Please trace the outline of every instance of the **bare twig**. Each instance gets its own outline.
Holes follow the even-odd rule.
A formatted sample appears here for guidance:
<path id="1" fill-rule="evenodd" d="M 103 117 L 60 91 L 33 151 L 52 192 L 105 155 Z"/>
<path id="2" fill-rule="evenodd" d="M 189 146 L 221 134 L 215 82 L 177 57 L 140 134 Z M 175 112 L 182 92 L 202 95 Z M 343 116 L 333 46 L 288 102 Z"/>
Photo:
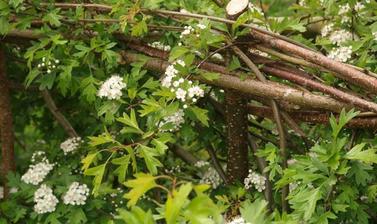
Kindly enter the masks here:
<path id="1" fill-rule="evenodd" d="M 70 137 L 78 137 L 78 135 L 72 126 L 66 118 L 59 110 L 51 96 L 48 90 L 44 90 L 41 92 L 44 99 L 47 107 L 53 115 L 56 120 L 64 129 Z"/>

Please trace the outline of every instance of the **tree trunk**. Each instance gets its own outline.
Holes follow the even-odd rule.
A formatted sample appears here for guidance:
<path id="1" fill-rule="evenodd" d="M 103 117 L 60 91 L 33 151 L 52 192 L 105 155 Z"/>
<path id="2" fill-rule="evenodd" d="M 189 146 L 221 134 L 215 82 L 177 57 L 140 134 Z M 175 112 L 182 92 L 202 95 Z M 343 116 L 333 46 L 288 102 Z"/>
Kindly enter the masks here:
<path id="1" fill-rule="evenodd" d="M 5 57 L 4 53 L 2 49 L 0 49 L 0 134 L 2 154 L 2 175 L 4 183 L 4 197 L 7 197 L 8 193 L 7 178 L 7 174 L 11 171 L 15 171 L 14 148 L 14 143 L 13 122 L 10 99 L 10 94 L 7 77 L 6 76 L 6 66 Z"/>

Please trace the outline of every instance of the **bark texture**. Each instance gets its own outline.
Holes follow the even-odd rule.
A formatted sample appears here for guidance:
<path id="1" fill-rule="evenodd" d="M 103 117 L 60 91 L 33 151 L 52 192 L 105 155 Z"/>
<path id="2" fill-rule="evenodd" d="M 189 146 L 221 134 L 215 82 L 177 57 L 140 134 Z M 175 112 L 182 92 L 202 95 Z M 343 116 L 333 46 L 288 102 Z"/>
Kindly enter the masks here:
<path id="1" fill-rule="evenodd" d="M 8 193 L 8 188 L 6 182 L 6 175 L 11 171 L 15 171 L 14 148 L 14 142 L 13 121 L 10 98 L 10 92 L 8 84 L 8 81 L 6 73 L 6 61 L 4 52 L 0 47 L 0 134 L 2 154 L 2 176 L 5 183 L 4 192 L 4 196 L 7 197 Z"/>
<path id="2" fill-rule="evenodd" d="M 227 146 L 228 150 L 227 173 L 227 179 L 229 183 L 234 182 L 238 180 L 243 180 L 248 174 L 248 148 L 247 135 L 248 131 L 247 120 L 247 101 L 240 93 L 233 90 L 226 90 L 225 99 L 225 112 L 227 127 Z"/>

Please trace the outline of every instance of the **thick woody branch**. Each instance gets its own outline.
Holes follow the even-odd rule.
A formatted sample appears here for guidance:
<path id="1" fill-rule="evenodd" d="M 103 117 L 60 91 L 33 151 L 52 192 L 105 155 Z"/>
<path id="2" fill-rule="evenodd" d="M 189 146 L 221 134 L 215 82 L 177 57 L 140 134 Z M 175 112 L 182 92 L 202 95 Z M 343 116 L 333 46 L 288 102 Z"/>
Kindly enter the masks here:
<path id="1" fill-rule="evenodd" d="M 288 80 L 292 82 L 311 89 L 321 91 L 319 92 L 325 93 L 346 103 L 348 103 L 362 110 L 366 111 L 370 111 L 377 112 L 377 104 L 370 101 L 365 100 L 357 96 L 352 95 L 335 88 L 301 76 L 297 75 L 294 73 L 276 68 L 271 67 L 267 66 L 263 66 L 262 70 L 272 75 Z"/>
<path id="2" fill-rule="evenodd" d="M 296 112 L 287 112 L 297 121 L 305 122 L 315 124 L 329 124 L 329 121 L 331 113 L 324 112 L 320 111 L 300 111 Z M 350 128 L 363 129 L 368 129 L 377 130 L 377 115 L 372 115 L 374 116 L 358 117 L 354 118 L 347 123 L 346 127 Z M 255 106 L 249 104 L 248 109 L 249 113 L 259 117 L 270 118 L 268 119 L 273 119 L 272 109 L 262 106 Z M 335 114 L 335 118 L 339 116 Z"/>
<path id="3" fill-rule="evenodd" d="M 367 90 L 377 93 L 377 79 L 366 74 L 345 64 L 331 59 L 319 53 L 312 51 L 308 50 L 280 39 L 267 35 L 258 31 L 252 30 L 251 34 L 254 38 L 272 47 L 291 54 L 296 55 L 312 63 L 317 64 L 335 73 L 336 76 L 349 82 L 354 85 L 358 85 L 365 88 Z"/>
<path id="4" fill-rule="evenodd" d="M 331 98 L 301 91 L 284 85 L 268 81 L 265 83 L 250 79 L 242 80 L 238 77 L 232 76 L 228 73 L 226 68 L 221 66 L 210 63 L 204 63 L 201 68 L 206 70 L 220 73 L 219 78 L 214 80 L 208 80 L 200 76 L 193 76 L 192 79 L 196 79 L 204 83 L 205 83 L 227 89 L 233 89 L 243 93 L 249 94 L 265 98 L 271 98 L 280 101 L 287 101 L 291 103 L 305 107 L 306 106 L 310 106 L 310 108 L 314 108 L 332 111 L 339 112 L 344 108 L 351 108 L 347 105 L 339 102 Z M 146 69 L 162 72 L 164 72 L 169 63 L 167 61 L 155 58 L 150 58 L 144 65 Z M 130 51 L 122 51 L 121 54 L 123 57 L 122 63 L 129 64 L 140 60 L 138 54 L 133 53 Z"/>
<path id="5" fill-rule="evenodd" d="M 43 90 L 42 93 L 42 95 L 46 104 L 47 107 L 53 115 L 57 122 L 63 127 L 67 134 L 71 137 L 78 137 L 78 135 L 72 126 L 66 118 L 60 111 L 56 105 L 50 94 L 48 90 Z"/>
<path id="6" fill-rule="evenodd" d="M 5 55 L 2 49 L 0 47 L 0 127 L 1 153 L 1 161 L 2 165 L 1 168 L 1 172 L 4 183 L 4 195 L 5 199 L 8 195 L 9 191 L 7 184 L 7 174 L 10 172 L 15 170 L 14 147 L 13 118 L 11 109 L 10 94 L 10 90 L 8 84 L 8 80 L 6 74 L 6 62 Z"/>
<path id="7" fill-rule="evenodd" d="M 179 157 L 185 162 L 188 164 L 192 165 L 196 165 L 194 164 L 200 160 L 197 158 L 189 152 L 178 145 L 175 144 L 170 147 L 169 147 L 173 152 L 175 154 Z"/>

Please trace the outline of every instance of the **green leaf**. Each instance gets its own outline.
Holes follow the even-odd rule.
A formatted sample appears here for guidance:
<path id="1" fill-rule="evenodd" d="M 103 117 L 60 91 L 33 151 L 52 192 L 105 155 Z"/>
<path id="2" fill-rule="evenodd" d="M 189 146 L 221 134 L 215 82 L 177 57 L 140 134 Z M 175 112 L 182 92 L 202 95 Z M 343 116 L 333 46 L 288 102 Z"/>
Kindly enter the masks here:
<path id="1" fill-rule="evenodd" d="M 91 153 L 89 154 L 84 158 L 81 160 L 82 165 L 83 163 L 82 169 L 85 171 L 89 168 L 93 161 L 96 157 L 98 153 Z"/>
<path id="2" fill-rule="evenodd" d="M 356 111 L 356 113 L 352 108 L 350 111 L 346 112 L 345 109 L 342 109 L 337 122 L 336 118 L 332 115 L 331 114 L 330 120 L 330 124 L 332 128 L 333 131 L 332 136 L 333 134 L 333 138 L 337 138 L 337 137 L 341 130 L 345 125 L 348 122 L 353 118 L 359 114 L 360 113 Z"/>
<path id="3" fill-rule="evenodd" d="M 170 53 L 169 61 L 173 61 L 178 58 L 179 58 L 188 52 L 189 52 L 189 49 L 185 47 L 181 46 L 177 46 L 173 48 Z"/>
<path id="4" fill-rule="evenodd" d="M 144 132 L 140 129 L 136 118 L 135 111 L 136 110 L 132 109 L 131 110 L 130 116 L 124 113 L 123 116 L 123 117 L 115 119 L 118 121 L 130 127 L 134 128 L 137 132 L 138 133 L 143 134 Z"/>
<path id="5" fill-rule="evenodd" d="M 204 194 L 200 194 L 191 201 L 183 211 L 185 219 L 189 221 L 189 223 L 194 224 L 213 224 L 222 223 L 222 220 L 221 209 L 215 204 L 214 203 L 209 196 Z M 206 187 L 210 187 L 207 184 Z"/>
<path id="6" fill-rule="evenodd" d="M 113 172 L 118 175 L 118 179 L 120 183 L 123 183 L 127 174 L 128 167 L 130 163 L 131 155 L 126 155 L 119 158 L 114 159 L 113 158 L 112 163 L 120 166 Z"/>
<path id="7" fill-rule="evenodd" d="M 355 146 L 349 151 L 346 153 L 345 158 L 351 160 L 358 160 L 362 162 L 369 163 L 377 163 L 377 149 L 373 148 L 372 148 L 365 150 L 361 150 L 365 147 L 366 143 L 362 143 Z"/>
<path id="8" fill-rule="evenodd" d="M 141 36 L 146 33 L 148 32 L 147 24 L 146 23 L 144 17 L 142 20 L 134 25 L 131 30 L 131 35 L 134 36 Z"/>
<path id="9" fill-rule="evenodd" d="M 119 214 L 120 215 L 116 216 L 116 219 L 120 219 L 124 221 L 127 224 L 155 224 L 155 222 L 151 211 L 149 209 L 148 212 L 146 212 L 139 207 L 137 206 L 133 206 L 130 212 L 124 209 L 120 209 L 118 210 Z"/>
<path id="10" fill-rule="evenodd" d="M 84 212 L 81 208 L 76 208 L 72 210 L 68 216 L 68 223 L 73 224 L 77 224 L 86 223 L 88 221 L 86 216 Z"/>
<path id="11" fill-rule="evenodd" d="M 42 21 L 47 22 L 51 24 L 53 26 L 59 27 L 62 24 L 60 23 L 62 22 L 58 21 L 62 19 L 62 16 L 58 15 L 59 11 L 59 9 L 54 9 L 56 10 L 51 11 L 45 15 L 42 19 Z"/>
<path id="12" fill-rule="evenodd" d="M 237 57 L 233 56 L 232 55 L 232 59 L 228 68 L 230 72 L 231 71 L 235 70 L 241 67 L 241 65 Z"/>
<path id="13" fill-rule="evenodd" d="M 209 121 L 208 114 L 207 116 L 208 111 L 204 109 L 202 109 L 196 106 L 192 106 L 191 108 L 190 106 L 190 109 L 194 114 L 199 121 L 205 126 L 208 127 L 209 123 L 208 125 L 208 119 Z"/>
<path id="14" fill-rule="evenodd" d="M 91 168 L 87 169 L 84 173 L 86 175 L 90 176 L 94 176 L 93 183 L 93 191 L 92 193 L 96 196 L 98 195 L 99 189 L 102 182 L 102 181 L 106 166 L 106 164 L 104 164 Z"/>
<path id="15" fill-rule="evenodd" d="M 151 174 L 156 175 L 157 173 L 157 167 L 161 167 L 162 165 L 160 161 L 156 158 L 154 157 L 158 156 L 157 151 L 152 148 L 148 147 L 144 145 L 139 145 L 138 148 L 140 155 L 144 160 L 146 164 L 147 168 L 151 173 Z"/>
<path id="16" fill-rule="evenodd" d="M 183 207 L 187 200 L 187 198 L 190 193 L 192 189 L 192 184 L 190 183 L 186 183 L 180 187 L 178 191 L 173 191 L 173 193 L 168 195 L 168 198 L 166 202 L 165 209 L 165 215 L 166 223 L 169 224 L 173 224 L 180 223 L 179 221 L 178 223 L 178 218 Z"/>
<path id="17" fill-rule="evenodd" d="M 211 72 L 204 72 L 206 73 L 201 73 L 202 76 L 206 79 L 212 81 L 217 79 L 221 76 L 220 75 L 219 73 Z"/>
<path id="18" fill-rule="evenodd" d="M 136 179 L 130 180 L 124 183 L 124 185 L 132 189 L 129 192 L 124 195 L 124 198 L 129 199 L 127 206 L 130 207 L 136 205 L 137 202 L 141 196 L 151 189 L 157 186 L 157 183 L 154 181 L 159 177 L 155 177 L 149 174 L 141 173 L 135 175 Z"/>
<path id="19" fill-rule="evenodd" d="M 242 216 L 247 222 L 252 223 L 265 224 L 270 223 L 270 221 L 267 215 L 267 202 L 265 201 L 260 199 L 256 199 L 254 202 L 250 202 L 249 200 L 242 203 L 240 210 L 240 212 Z"/>
<path id="20" fill-rule="evenodd" d="M 108 143 L 116 142 L 115 141 L 110 134 L 107 133 L 99 136 L 96 136 L 88 137 L 90 141 L 89 144 L 89 145 L 94 147 L 100 145 Z"/>

